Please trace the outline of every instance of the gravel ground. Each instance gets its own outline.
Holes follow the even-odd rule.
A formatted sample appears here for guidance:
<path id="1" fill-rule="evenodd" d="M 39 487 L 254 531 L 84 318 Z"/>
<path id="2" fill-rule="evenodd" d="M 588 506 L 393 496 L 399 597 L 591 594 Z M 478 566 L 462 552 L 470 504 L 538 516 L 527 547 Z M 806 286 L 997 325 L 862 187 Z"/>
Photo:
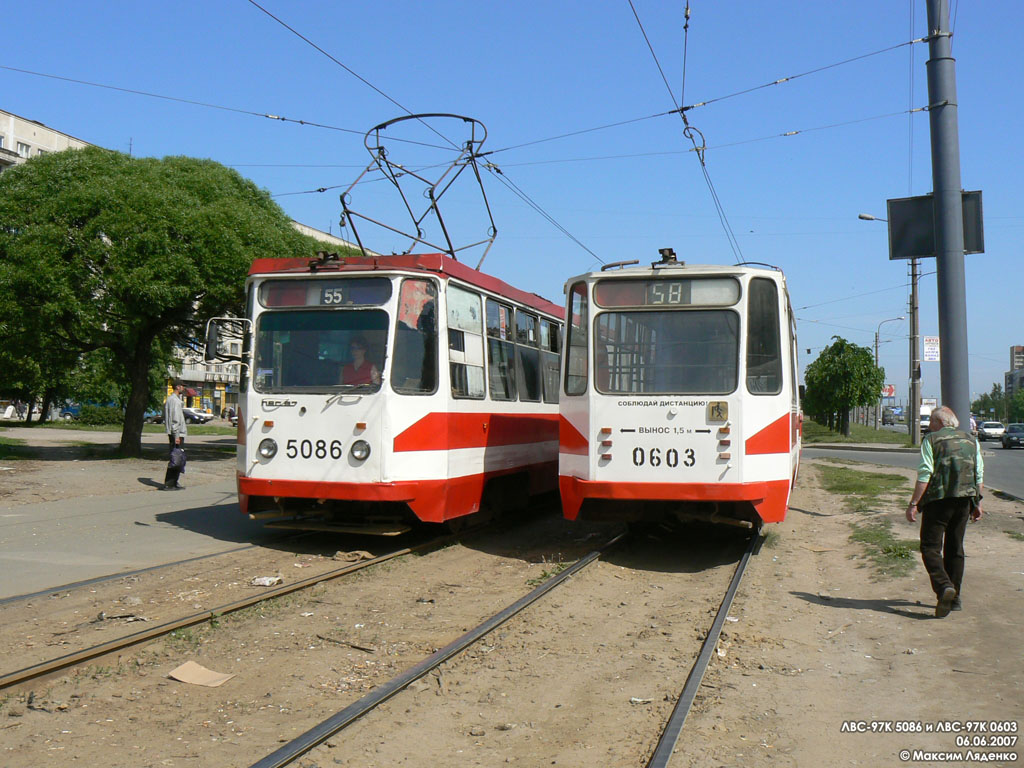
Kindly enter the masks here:
<path id="1" fill-rule="evenodd" d="M 906 494 L 873 500 L 870 510 L 857 512 L 819 486 L 816 462 L 805 462 L 786 522 L 777 525 L 751 564 L 672 764 L 676 766 L 896 766 L 902 749 L 966 753 L 952 732 L 924 732 L 926 725 L 945 721 L 1022 722 L 1020 636 L 1024 597 L 1022 504 L 986 498 L 986 516 L 968 530 L 964 610 L 937 621 L 925 572 L 918 561 L 904 578 L 880 578 L 860 545 L 850 540 L 851 524 L 890 519 L 902 539 L 917 534 L 901 517 Z M 423 555 L 406 557 L 259 608 L 233 615 L 0 695 L 0 766 L 247 766 L 467 630 L 594 545 L 605 529 L 572 525 L 547 512 Z M 593 566 L 458 657 L 299 761 L 300 766 L 485 765 L 644 766 L 742 550 L 732 533 L 691 528 L 667 538 L 637 540 Z M 250 592 L 253 575 L 277 574 L 291 581 L 338 565 L 334 558 L 375 545 L 342 536 L 253 550 L 0 608 L 3 673 L 135 629 L 128 618 L 96 620 L 99 614 L 141 616 L 153 622 L 217 606 Z M 140 462 L 103 459 L 102 448 L 61 445 L 80 438 L 31 432 L 36 457 L 2 461 L 0 493 L 7 506 L 77 494 L 152 491 L 138 481 Z M 174 681 L 167 673 L 188 660 L 234 677 L 211 689 Z M 210 438 L 209 454 L 189 482 L 232 475 L 235 463 Z M 153 478 L 162 475 L 164 443 L 158 438 L 140 461 Z M 875 723 L 880 733 L 847 733 L 849 721 Z M 903 476 L 911 488 L 910 471 L 869 467 Z M 81 479 L 73 472 L 82 461 L 89 464 Z"/>

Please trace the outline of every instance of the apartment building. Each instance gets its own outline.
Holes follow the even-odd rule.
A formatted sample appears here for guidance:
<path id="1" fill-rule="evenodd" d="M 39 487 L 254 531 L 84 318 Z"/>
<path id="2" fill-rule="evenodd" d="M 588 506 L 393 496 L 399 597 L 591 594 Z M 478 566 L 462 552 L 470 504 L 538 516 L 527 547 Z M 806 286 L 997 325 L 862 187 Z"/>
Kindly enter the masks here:
<path id="1" fill-rule="evenodd" d="M 89 143 L 49 127 L 39 122 L 0 110 L 0 173 L 10 167 L 23 163 L 31 157 L 46 153 L 88 147 Z"/>

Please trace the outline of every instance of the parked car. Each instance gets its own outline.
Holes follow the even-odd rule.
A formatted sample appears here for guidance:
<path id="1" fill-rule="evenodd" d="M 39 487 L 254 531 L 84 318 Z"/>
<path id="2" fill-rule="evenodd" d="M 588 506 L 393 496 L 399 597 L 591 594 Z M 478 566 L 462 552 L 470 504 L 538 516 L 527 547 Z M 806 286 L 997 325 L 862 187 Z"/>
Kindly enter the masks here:
<path id="1" fill-rule="evenodd" d="M 1015 423 L 1007 425 L 1001 438 L 1001 444 L 1004 449 L 1013 447 L 1024 446 L 1024 423 Z"/>
<path id="2" fill-rule="evenodd" d="M 213 415 L 191 407 L 183 407 L 183 413 L 187 424 L 204 424 L 213 419 Z"/>
<path id="3" fill-rule="evenodd" d="M 152 409 L 146 411 L 144 415 L 144 422 L 154 424 L 162 424 L 164 419 L 163 410 Z"/>
<path id="4" fill-rule="evenodd" d="M 991 440 L 1000 440 L 1005 430 L 1003 423 L 992 421 L 987 421 L 980 424 L 978 428 L 978 432 L 977 436 L 979 441 Z"/>
<path id="5" fill-rule="evenodd" d="M 68 404 L 60 410 L 59 417 L 65 421 L 73 421 L 79 417 L 81 410 L 81 404 Z"/>

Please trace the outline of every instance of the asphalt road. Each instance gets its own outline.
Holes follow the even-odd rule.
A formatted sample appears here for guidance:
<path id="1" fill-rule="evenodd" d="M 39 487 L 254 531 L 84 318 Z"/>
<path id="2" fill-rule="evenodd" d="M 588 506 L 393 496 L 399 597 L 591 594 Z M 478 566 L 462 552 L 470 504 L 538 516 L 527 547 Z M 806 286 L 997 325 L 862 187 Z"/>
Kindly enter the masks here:
<path id="1" fill-rule="evenodd" d="M 251 543 L 264 543 L 281 535 L 238 513 L 234 480 L 226 480 L 169 494 L 147 493 L 72 498 L 11 508 L 0 514 L 0 599 L 106 575 L 233 549 Z"/>
<path id="2" fill-rule="evenodd" d="M 991 490 L 1001 490 L 1024 500 L 1024 449 L 1003 449 L 998 443 L 987 441 L 982 443 L 982 454 L 985 465 L 985 486 Z M 842 458 L 876 464 L 913 468 L 917 467 L 919 456 L 916 452 L 873 450 L 848 450 L 842 449 L 805 447 L 801 455 L 807 458 L 818 458 L 823 457 Z"/>

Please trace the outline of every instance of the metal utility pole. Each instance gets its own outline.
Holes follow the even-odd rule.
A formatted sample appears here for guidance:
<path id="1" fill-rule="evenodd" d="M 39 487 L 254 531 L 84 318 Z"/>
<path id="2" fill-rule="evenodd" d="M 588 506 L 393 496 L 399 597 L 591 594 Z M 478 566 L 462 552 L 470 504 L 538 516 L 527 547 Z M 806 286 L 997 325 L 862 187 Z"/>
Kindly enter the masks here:
<path id="1" fill-rule="evenodd" d="M 880 329 L 883 324 L 887 322 L 905 320 L 904 316 L 883 320 L 877 326 L 874 343 L 875 363 L 875 367 L 878 368 L 879 360 Z M 874 415 L 874 428 L 877 432 L 879 428 L 879 419 L 881 407 L 881 393 L 875 402 Z"/>
<path id="2" fill-rule="evenodd" d="M 918 281 L 919 275 L 918 268 L 919 264 L 918 259 L 914 258 L 910 260 L 911 280 L 911 290 L 909 304 L 910 330 L 909 334 L 910 340 L 910 370 L 909 403 L 906 415 L 909 433 L 911 437 L 912 445 L 919 445 L 921 438 L 920 415 L 921 385 L 921 369 L 918 320 Z"/>
<path id="3" fill-rule="evenodd" d="M 927 0 L 929 55 L 927 73 L 931 143 L 940 343 L 940 360 L 942 403 L 955 412 L 962 426 L 969 425 L 970 409 L 962 199 L 955 72 L 955 61 L 952 56 L 948 0 Z"/>

